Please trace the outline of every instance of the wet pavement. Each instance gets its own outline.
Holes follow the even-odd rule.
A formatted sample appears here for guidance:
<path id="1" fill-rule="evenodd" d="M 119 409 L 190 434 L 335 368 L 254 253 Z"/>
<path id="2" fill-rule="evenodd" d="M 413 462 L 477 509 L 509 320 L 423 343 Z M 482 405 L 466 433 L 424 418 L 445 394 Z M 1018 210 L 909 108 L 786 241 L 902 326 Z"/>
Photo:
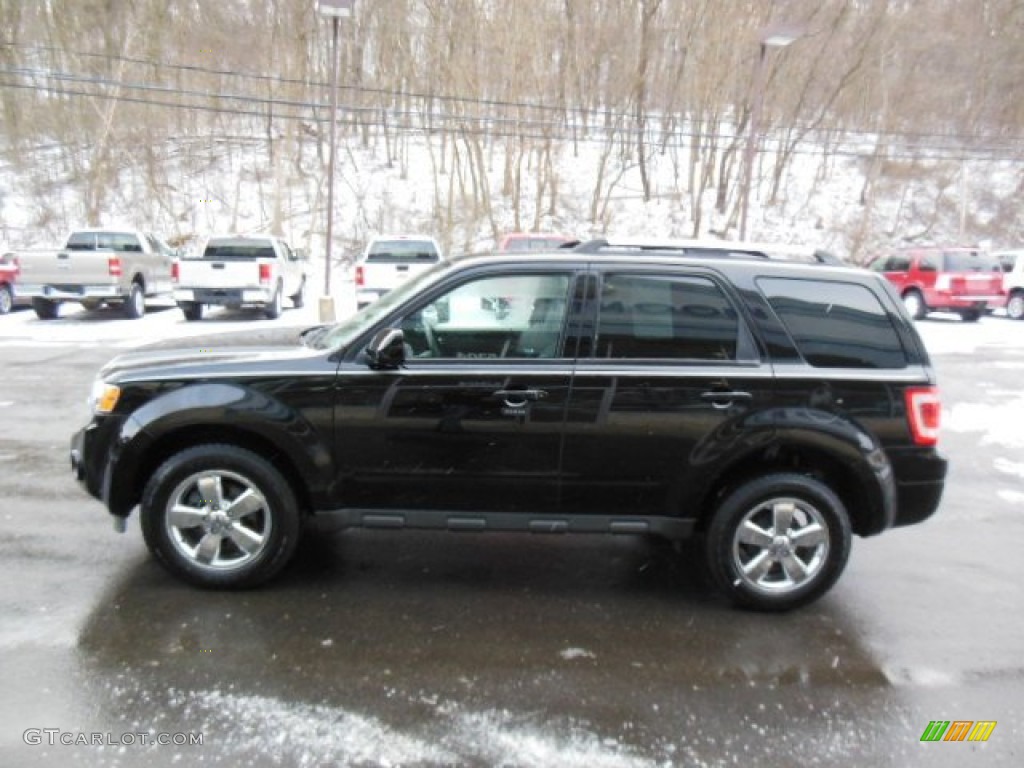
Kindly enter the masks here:
<path id="1" fill-rule="evenodd" d="M 0 500 L 0 765 L 561 766 L 1019 765 L 1024 757 L 1024 620 L 1018 568 L 1024 544 L 1024 324 L 988 317 L 975 327 L 932 321 L 920 324 L 940 374 L 946 425 L 941 444 L 953 463 L 943 507 L 929 523 L 855 541 L 850 563 L 838 586 L 818 603 L 792 614 L 769 616 L 734 611 L 707 591 L 696 570 L 669 547 L 638 537 L 494 535 L 421 532 L 319 532 L 303 541 L 296 564 L 269 588 L 243 593 L 198 592 L 173 580 L 148 557 L 134 516 L 125 535 L 116 535 L 103 509 L 73 483 L 67 460 L 67 438 L 86 418 L 84 398 L 95 370 L 119 349 L 117 338 L 49 344 L 0 340 Z M 923 743 L 919 740 L 931 720 L 997 721 L 988 743 Z M 174 744 L 147 744 L 162 733 Z"/>

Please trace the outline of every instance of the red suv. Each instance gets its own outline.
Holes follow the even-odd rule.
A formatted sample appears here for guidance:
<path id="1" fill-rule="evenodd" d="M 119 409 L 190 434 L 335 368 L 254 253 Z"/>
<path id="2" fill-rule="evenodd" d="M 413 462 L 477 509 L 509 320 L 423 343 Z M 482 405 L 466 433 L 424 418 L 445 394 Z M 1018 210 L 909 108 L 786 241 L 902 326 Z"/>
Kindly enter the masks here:
<path id="1" fill-rule="evenodd" d="M 932 311 L 955 312 L 968 322 L 977 321 L 982 313 L 1003 306 L 1006 298 L 1002 285 L 1002 274 L 998 261 L 988 252 L 966 247 L 921 247 L 903 249 L 879 256 L 870 262 L 869 269 L 882 273 L 895 286 L 911 316 L 916 320 Z"/>

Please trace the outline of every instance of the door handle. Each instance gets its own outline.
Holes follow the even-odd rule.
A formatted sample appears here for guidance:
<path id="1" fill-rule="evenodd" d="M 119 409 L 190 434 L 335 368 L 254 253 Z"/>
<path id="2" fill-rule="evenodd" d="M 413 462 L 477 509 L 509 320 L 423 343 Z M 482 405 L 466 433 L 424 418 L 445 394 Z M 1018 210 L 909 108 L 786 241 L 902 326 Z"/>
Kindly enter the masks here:
<path id="1" fill-rule="evenodd" d="M 536 401 L 547 397 L 548 391 L 537 389 L 501 389 L 492 393 L 495 397 L 503 400 L 508 407 L 520 407 L 524 405 L 529 401 Z"/>
<path id="2" fill-rule="evenodd" d="M 723 390 L 721 391 L 708 391 L 701 393 L 700 397 L 704 401 L 710 402 L 714 408 L 726 408 L 738 401 L 749 402 L 754 398 L 751 393 L 743 391 Z"/>

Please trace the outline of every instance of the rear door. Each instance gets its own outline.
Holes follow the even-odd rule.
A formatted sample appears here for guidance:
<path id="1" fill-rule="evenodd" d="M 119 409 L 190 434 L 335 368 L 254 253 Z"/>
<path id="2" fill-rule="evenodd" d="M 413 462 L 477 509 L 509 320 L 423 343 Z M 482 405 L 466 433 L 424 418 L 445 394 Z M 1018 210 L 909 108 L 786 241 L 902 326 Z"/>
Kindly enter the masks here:
<path id="1" fill-rule="evenodd" d="M 653 269 L 620 267 L 603 270 L 594 307 L 594 333 L 589 356 L 580 355 L 569 405 L 563 463 L 563 507 L 567 513 L 625 516 L 681 514 L 689 477 L 710 475 L 720 463 L 722 445 L 729 445 L 731 425 L 771 400 L 772 380 L 771 366 L 761 360 L 752 337 L 723 281 L 711 272 L 672 268 Z"/>
<path id="2" fill-rule="evenodd" d="M 566 338 L 569 299 L 577 279 L 571 269 L 541 267 L 511 272 L 484 269 L 440 289 L 387 324 L 403 330 L 407 347 L 406 366 L 396 371 L 370 371 L 356 364 L 341 374 L 335 416 L 340 485 L 349 506 L 375 509 L 515 513 L 551 513 L 559 508 L 559 469 L 563 424 L 573 373 L 573 362 Z"/>

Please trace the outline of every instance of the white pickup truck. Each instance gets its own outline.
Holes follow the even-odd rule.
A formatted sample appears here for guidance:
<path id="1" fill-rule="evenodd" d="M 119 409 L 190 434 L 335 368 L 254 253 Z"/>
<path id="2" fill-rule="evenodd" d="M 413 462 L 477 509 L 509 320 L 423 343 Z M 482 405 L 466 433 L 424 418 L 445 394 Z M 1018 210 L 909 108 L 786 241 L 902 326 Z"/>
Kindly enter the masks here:
<path id="1" fill-rule="evenodd" d="M 271 236 L 228 235 L 209 238 L 197 257 L 178 259 L 173 269 L 174 299 L 189 321 L 201 320 L 206 305 L 218 305 L 233 308 L 259 306 L 268 318 L 277 318 L 281 314 L 284 297 L 288 297 L 296 308 L 303 306 L 308 263 L 304 252 L 290 247 L 283 239 Z"/>
<path id="2" fill-rule="evenodd" d="M 432 237 L 417 235 L 374 236 L 368 243 L 355 265 L 354 277 L 357 308 L 361 309 L 373 302 L 409 278 L 442 261 L 441 249 L 437 241 Z"/>
<path id="3" fill-rule="evenodd" d="M 95 309 L 105 303 L 120 305 L 128 318 L 141 318 L 145 313 L 145 297 L 170 293 L 172 266 L 175 254 L 163 241 L 149 233 L 128 229 L 82 229 L 71 232 L 62 250 L 19 252 L 15 254 L 19 268 L 17 291 L 19 298 L 31 300 L 33 308 L 40 319 L 52 319 L 58 316 L 60 303 L 79 302 L 87 309 Z"/>

